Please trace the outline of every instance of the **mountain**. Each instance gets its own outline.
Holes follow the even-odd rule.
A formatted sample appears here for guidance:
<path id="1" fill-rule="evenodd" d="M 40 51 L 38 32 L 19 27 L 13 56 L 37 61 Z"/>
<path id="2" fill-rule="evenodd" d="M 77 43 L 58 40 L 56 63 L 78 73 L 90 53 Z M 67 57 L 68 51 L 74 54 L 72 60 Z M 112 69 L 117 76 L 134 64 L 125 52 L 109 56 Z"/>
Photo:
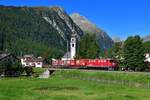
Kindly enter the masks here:
<path id="1" fill-rule="evenodd" d="M 114 43 L 122 42 L 120 41 L 122 40 L 118 37 L 114 37 L 113 39 Z"/>
<path id="2" fill-rule="evenodd" d="M 150 41 L 150 35 L 149 35 L 145 37 L 143 39 L 144 42 Z"/>
<path id="3" fill-rule="evenodd" d="M 37 56 L 52 57 L 60 57 L 65 53 L 67 41 L 69 41 L 71 34 L 76 34 L 79 40 L 83 36 L 83 31 L 74 23 L 70 17 L 62 8 L 58 7 L 22 7 L 4 6 L 0 6 L 0 43 L 1 49 L 3 46 L 3 50 L 14 53 L 15 54 L 19 56 L 23 55 L 24 54 L 33 54 Z"/>
<path id="4" fill-rule="evenodd" d="M 88 19 L 83 16 L 81 16 L 81 15 L 77 13 L 74 13 L 70 15 L 70 16 L 77 25 L 86 33 L 86 32 L 91 33 L 95 33 L 96 35 L 96 39 L 98 43 L 102 50 L 103 48 L 103 50 L 106 49 L 111 48 L 114 43 L 112 39 L 108 36 L 108 34 L 99 28 L 94 24 L 88 20 Z"/>

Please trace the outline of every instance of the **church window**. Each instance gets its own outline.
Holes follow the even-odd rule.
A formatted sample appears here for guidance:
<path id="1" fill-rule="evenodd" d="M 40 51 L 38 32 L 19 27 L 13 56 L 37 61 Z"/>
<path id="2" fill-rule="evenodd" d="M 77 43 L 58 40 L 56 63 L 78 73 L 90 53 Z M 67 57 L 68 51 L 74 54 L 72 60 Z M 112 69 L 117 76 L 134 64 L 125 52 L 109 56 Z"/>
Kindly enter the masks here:
<path id="1" fill-rule="evenodd" d="M 72 47 L 74 47 L 74 44 L 72 44 Z"/>

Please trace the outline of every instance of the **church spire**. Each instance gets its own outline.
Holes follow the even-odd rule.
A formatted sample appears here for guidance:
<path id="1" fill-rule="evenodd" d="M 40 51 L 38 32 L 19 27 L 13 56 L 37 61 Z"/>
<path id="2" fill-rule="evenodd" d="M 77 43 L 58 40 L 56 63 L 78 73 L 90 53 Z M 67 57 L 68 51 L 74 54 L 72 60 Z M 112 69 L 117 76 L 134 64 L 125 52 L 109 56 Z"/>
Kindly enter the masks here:
<path id="1" fill-rule="evenodd" d="M 70 47 L 71 59 L 74 59 L 76 56 L 76 34 L 72 34 L 71 37 L 70 43 Z"/>

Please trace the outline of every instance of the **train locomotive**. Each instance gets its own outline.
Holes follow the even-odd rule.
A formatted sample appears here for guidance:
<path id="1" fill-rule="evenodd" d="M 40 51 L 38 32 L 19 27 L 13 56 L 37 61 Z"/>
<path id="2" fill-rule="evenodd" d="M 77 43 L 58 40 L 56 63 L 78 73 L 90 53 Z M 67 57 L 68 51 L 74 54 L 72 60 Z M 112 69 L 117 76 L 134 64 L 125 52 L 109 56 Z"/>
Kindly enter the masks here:
<path id="1" fill-rule="evenodd" d="M 53 59 L 52 61 L 52 65 L 58 68 L 77 68 L 81 69 L 79 68 L 95 69 L 102 69 L 113 70 L 117 70 L 118 68 L 118 66 L 117 61 L 116 61 L 112 59 L 82 59 L 68 60 L 57 60 Z"/>

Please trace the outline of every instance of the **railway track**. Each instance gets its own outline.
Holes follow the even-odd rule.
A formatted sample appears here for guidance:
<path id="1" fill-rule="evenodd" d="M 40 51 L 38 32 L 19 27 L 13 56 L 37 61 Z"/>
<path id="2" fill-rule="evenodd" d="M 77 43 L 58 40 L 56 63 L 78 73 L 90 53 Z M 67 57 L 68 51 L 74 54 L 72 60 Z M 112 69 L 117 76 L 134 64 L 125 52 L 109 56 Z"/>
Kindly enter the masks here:
<path id="1" fill-rule="evenodd" d="M 49 68 L 49 70 L 59 71 L 63 70 L 66 71 L 76 71 L 89 72 L 120 72 L 125 73 L 121 71 L 108 71 L 102 70 L 98 70 L 94 69 L 96 70 L 92 69 L 94 70 L 88 69 L 68 69 L 56 68 Z"/>
<path id="2" fill-rule="evenodd" d="M 61 70 L 64 70 L 64 71 L 73 71 L 74 70 L 74 71 L 83 71 L 83 72 L 110 72 L 110 71 L 104 71 L 104 70 L 96 70 L 96 69 L 91 70 L 91 69 L 73 69 L 73 68 L 48 68 L 49 69 L 49 71 L 61 71 Z M 111 72 L 112 72 L 112 71 Z M 115 72 L 115 71 L 114 71 Z"/>
<path id="3" fill-rule="evenodd" d="M 90 72 L 104 72 L 108 73 L 112 72 L 117 73 L 136 73 L 134 74 L 139 73 L 146 74 L 150 74 L 149 72 L 135 72 L 131 71 L 133 72 L 127 71 L 112 71 L 104 70 L 90 69 L 82 69 L 68 68 L 63 68 L 57 67 L 59 68 L 49 67 L 51 68 L 47 68 L 51 71 L 58 71 L 63 70 L 70 71 L 74 71 L 72 70 L 77 71 Z"/>

